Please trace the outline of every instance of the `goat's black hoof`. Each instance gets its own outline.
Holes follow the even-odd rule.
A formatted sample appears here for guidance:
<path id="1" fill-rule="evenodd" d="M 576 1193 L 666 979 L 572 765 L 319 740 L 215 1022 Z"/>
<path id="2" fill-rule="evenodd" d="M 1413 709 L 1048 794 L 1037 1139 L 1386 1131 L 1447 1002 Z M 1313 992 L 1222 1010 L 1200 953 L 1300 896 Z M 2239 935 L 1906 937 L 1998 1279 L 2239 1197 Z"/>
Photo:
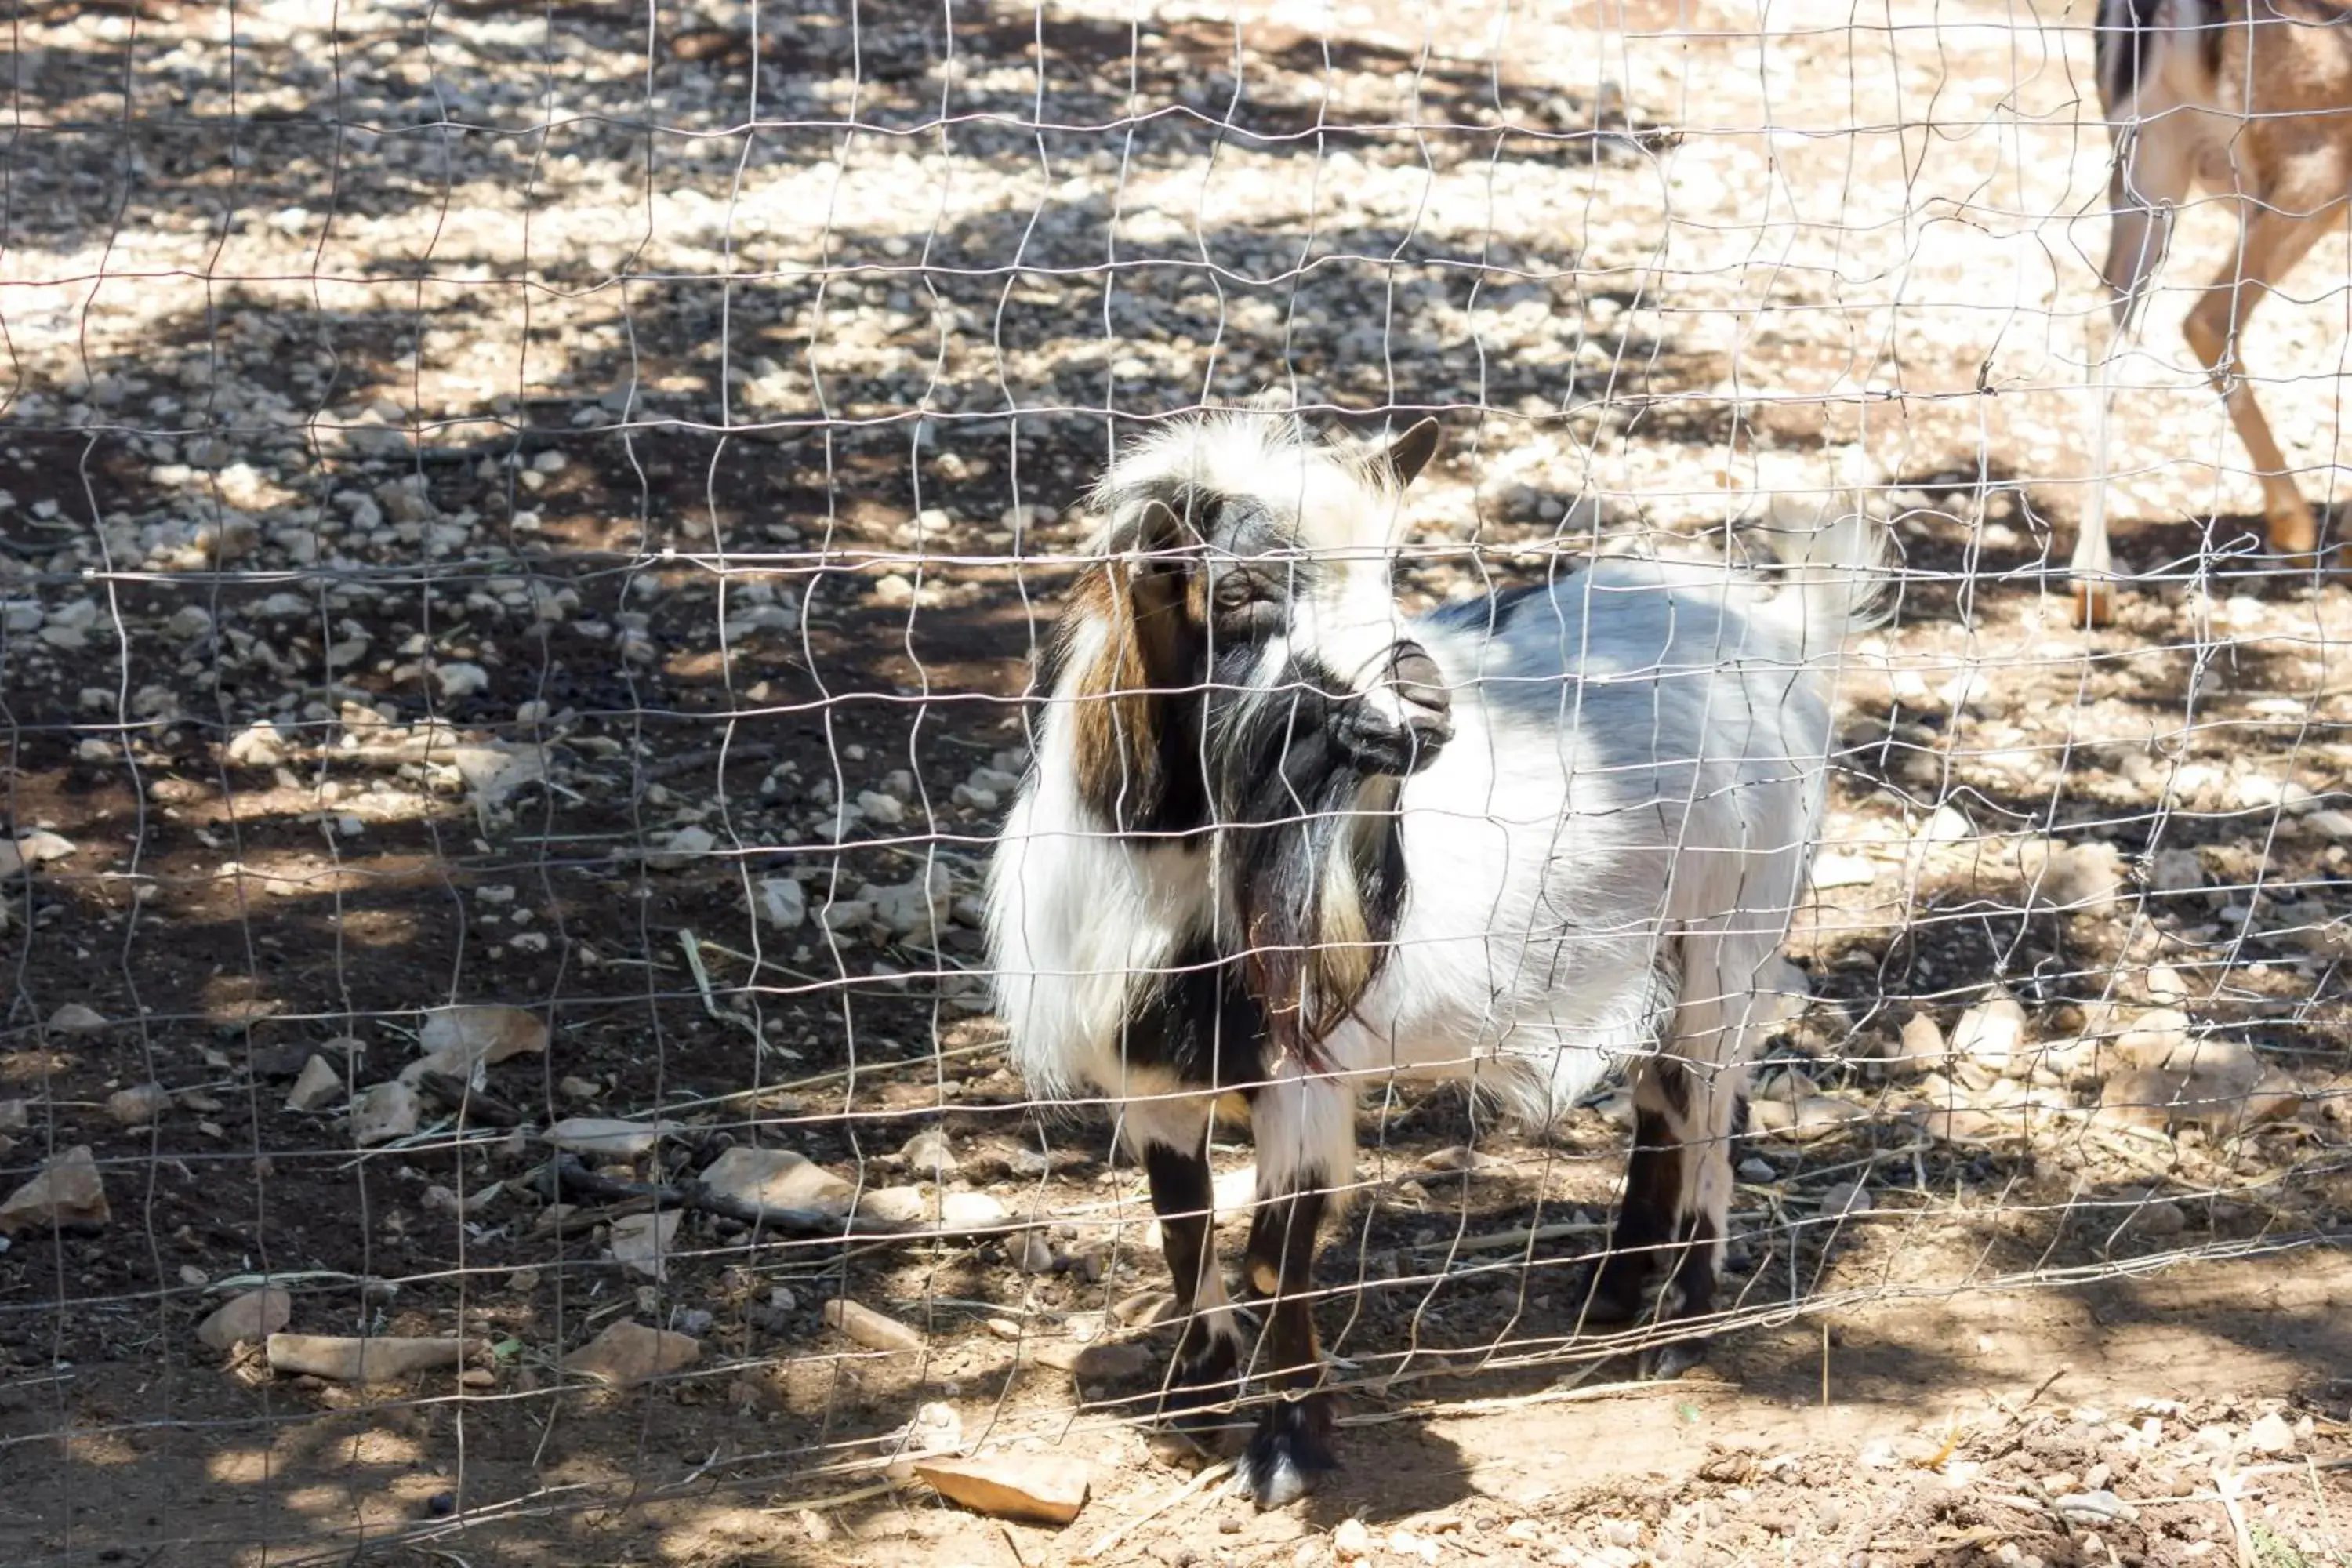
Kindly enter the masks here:
<path id="1" fill-rule="evenodd" d="M 1282 1507 L 1310 1492 L 1321 1479 L 1338 1467 L 1329 1441 L 1334 1423 L 1327 1395 L 1309 1395 L 1299 1399 L 1281 1401 L 1266 1410 L 1238 1464 L 1235 1485 L 1265 1510 Z"/>
<path id="2" fill-rule="evenodd" d="M 1705 1363 L 1711 1347 L 1711 1339 L 1702 1335 L 1676 1341 L 1646 1350 L 1637 1358 L 1636 1376 L 1643 1381 L 1671 1381 Z"/>
<path id="3" fill-rule="evenodd" d="M 1582 1303 L 1581 1321 L 1589 1325 L 1614 1325 L 1633 1322 L 1643 1315 L 1648 1291 L 1648 1270 L 1605 1264 L 1599 1268 Z"/>

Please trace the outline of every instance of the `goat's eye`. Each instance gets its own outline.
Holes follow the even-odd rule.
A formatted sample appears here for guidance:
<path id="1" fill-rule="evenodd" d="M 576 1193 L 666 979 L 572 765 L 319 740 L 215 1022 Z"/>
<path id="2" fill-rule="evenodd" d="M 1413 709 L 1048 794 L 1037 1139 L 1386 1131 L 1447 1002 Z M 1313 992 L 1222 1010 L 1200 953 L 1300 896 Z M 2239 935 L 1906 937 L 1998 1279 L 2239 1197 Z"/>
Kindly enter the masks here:
<path id="1" fill-rule="evenodd" d="M 1270 583 L 1254 572 L 1230 572 L 1219 577 L 1212 592 L 1212 610 L 1217 628 L 1228 636 L 1261 637 L 1278 630 L 1282 618 L 1282 605 Z"/>

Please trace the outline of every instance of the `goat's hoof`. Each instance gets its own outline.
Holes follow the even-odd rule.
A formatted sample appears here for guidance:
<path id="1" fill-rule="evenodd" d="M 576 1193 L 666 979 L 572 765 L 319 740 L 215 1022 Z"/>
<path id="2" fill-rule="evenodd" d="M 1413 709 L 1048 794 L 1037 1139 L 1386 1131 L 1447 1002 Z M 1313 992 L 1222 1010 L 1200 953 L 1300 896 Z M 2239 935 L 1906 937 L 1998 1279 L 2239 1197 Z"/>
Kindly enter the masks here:
<path id="1" fill-rule="evenodd" d="M 2072 585 L 2074 603 L 2074 624 L 2084 628 L 2095 628 L 2112 625 L 2115 615 L 2114 588 L 2112 583 L 2075 580 Z"/>
<path id="2" fill-rule="evenodd" d="M 1704 1335 L 1688 1338 L 1647 1349 L 1637 1358 L 1636 1375 L 1642 1381 L 1672 1381 L 1705 1363 L 1711 1346 L 1711 1341 Z"/>
<path id="3" fill-rule="evenodd" d="M 1620 1325 L 1636 1321 L 1645 1311 L 1648 1283 L 1645 1271 L 1613 1269 L 1605 1265 L 1598 1271 L 1582 1304 L 1580 1325 Z"/>
<path id="4" fill-rule="evenodd" d="M 1300 1399 L 1281 1401 L 1266 1410 L 1238 1463 L 1235 1488 L 1247 1493 L 1262 1510 L 1280 1508 L 1308 1493 L 1337 1464 L 1329 1443 L 1334 1422 L 1325 1395 L 1310 1395 Z"/>

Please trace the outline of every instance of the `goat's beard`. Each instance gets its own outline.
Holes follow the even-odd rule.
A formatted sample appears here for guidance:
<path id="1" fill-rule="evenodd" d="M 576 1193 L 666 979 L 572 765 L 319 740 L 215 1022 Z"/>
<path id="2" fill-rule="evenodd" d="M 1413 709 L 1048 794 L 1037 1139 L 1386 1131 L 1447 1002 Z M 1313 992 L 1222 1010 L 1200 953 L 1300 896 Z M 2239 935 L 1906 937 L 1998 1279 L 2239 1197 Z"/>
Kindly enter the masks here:
<path id="1" fill-rule="evenodd" d="M 1212 721 L 1221 733 L 1215 782 L 1222 876 L 1244 946 L 1244 973 L 1268 1023 L 1271 1067 L 1291 1059 L 1313 1072 L 1331 1070 L 1322 1042 L 1354 1013 L 1386 963 L 1406 889 L 1397 809 L 1401 781 L 1392 775 L 1369 775 L 1352 762 L 1330 732 L 1331 703 L 1316 692 L 1247 693 Z"/>

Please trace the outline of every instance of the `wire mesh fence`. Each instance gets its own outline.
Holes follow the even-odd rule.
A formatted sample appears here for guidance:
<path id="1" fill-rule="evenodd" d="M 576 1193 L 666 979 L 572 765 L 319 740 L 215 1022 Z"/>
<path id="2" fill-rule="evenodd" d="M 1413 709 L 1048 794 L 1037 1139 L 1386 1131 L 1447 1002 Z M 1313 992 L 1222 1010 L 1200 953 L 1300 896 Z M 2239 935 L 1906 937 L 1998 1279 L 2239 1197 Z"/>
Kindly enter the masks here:
<path id="1" fill-rule="evenodd" d="M 2232 195 L 2186 203 L 2140 332 L 2119 352 L 2105 462 L 2091 437 L 2110 157 L 2085 11 L 1650 4 L 904 6 L 55 5 L 12 12 L 0 307 L 10 371 L 0 424 L 7 995 L 0 1062 L 0 1520 L 27 1562 L 431 1560 L 571 1550 L 642 1560 L 2095 1560 L 2085 1530 L 2149 1561 L 2321 1562 L 2341 1550 L 2347 1136 L 2351 596 L 2311 564 L 2263 552 L 2260 476 L 2175 322 L 2242 246 Z M 1579 577 L 1597 554 L 1751 561 L 1761 523 L 1859 500 L 1893 541 L 1889 620 L 1843 646 L 1823 826 L 1780 958 L 1738 1133 L 1710 1376 L 1632 1385 L 1657 1327 L 1601 1327 L 1583 1310 L 1638 1120 L 1621 1074 L 1544 1129 L 1442 1085 L 1370 1074 L 1312 1288 L 1346 1465 L 1315 1534 L 1215 1510 L 1219 1447 L 1181 1454 L 1157 1420 L 1181 1328 L 1147 1183 L 1107 1087 L 1049 1094 L 1014 1071 L 991 997 L 984 870 L 1032 759 L 1031 664 L 1100 547 L 1089 486 L 1170 417 L 1272 392 L 1317 427 L 1361 435 L 1436 417 L 1445 449 L 1409 491 L 1394 587 L 1408 614 Z M 2330 232 L 2246 330 L 2242 365 L 2311 503 L 2334 506 L 2347 249 Z M 2097 473 L 2116 540 L 2116 625 L 2083 630 L 2063 567 Z M 1208 1139 L 1229 1269 L 1258 1194 L 1246 1117 Z M 1820 1427 L 1726 1448 L 1738 1400 L 1813 1405 Z M 1908 1447 L 1836 1419 L 1849 1405 L 1945 1423 Z M 1079 1530 L 982 1529 L 926 1489 L 1035 1521 L 1080 1506 Z M 1654 1461 L 1685 1477 L 1640 1508 L 1586 1503 Z M 2033 1403 L 2058 1367 L 2082 1383 L 2063 1419 Z M 1245 1377 L 1236 1423 L 1275 1397 Z"/>

